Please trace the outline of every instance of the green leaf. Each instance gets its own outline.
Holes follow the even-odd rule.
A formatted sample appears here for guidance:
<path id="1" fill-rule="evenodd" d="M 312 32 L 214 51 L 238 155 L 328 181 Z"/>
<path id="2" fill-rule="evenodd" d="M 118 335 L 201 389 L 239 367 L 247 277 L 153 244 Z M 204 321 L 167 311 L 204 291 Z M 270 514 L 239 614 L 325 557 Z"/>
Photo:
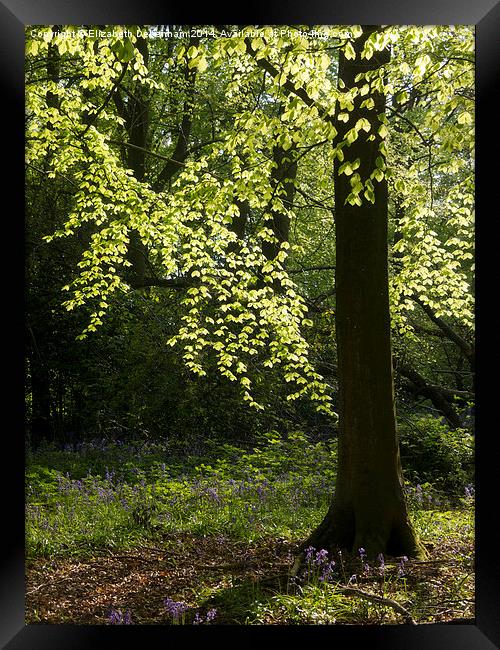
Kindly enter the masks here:
<path id="1" fill-rule="evenodd" d="M 135 49 L 133 44 L 129 38 L 126 38 L 123 43 L 123 48 L 121 52 L 121 56 L 120 57 L 121 61 L 126 62 L 131 61 L 135 56 Z"/>
<path id="2" fill-rule="evenodd" d="M 344 55 L 346 59 L 351 60 L 356 58 L 354 57 L 356 57 L 354 48 L 351 42 L 349 41 L 348 41 L 344 49 Z"/>
<path id="3" fill-rule="evenodd" d="M 379 127 L 378 132 L 381 137 L 382 138 L 386 138 L 388 134 L 388 130 L 386 126 L 383 124 Z"/>
<path id="4" fill-rule="evenodd" d="M 353 171 L 354 171 L 349 161 L 344 162 L 339 168 L 338 173 L 340 174 L 344 174 L 348 176 L 352 175 Z"/>
<path id="5" fill-rule="evenodd" d="M 203 72 L 207 69 L 208 65 L 207 59 L 203 56 L 199 58 L 197 64 L 197 68 L 199 72 Z"/>

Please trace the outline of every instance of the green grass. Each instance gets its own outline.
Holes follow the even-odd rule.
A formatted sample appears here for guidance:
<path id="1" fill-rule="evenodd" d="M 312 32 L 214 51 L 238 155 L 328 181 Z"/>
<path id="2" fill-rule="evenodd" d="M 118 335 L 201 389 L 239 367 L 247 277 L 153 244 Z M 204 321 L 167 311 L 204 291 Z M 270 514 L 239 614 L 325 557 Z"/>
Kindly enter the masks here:
<path id="1" fill-rule="evenodd" d="M 318 523 L 327 504 L 333 483 L 335 456 L 325 444 L 310 445 L 298 434 L 284 442 L 271 435 L 265 447 L 248 452 L 225 444 L 202 457 L 172 457 L 165 446 L 157 445 L 129 448 L 112 444 L 97 449 L 92 445 L 78 452 L 45 449 L 29 456 L 26 475 L 27 539 L 28 556 L 46 556 L 79 553 L 98 548 L 131 548 L 140 541 L 153 540 L 166 534 L 184 532 L 200 535 L 226 534 L 235 539 L 251 540 L 272 535 L 286 537 L 304 534 Z"/>

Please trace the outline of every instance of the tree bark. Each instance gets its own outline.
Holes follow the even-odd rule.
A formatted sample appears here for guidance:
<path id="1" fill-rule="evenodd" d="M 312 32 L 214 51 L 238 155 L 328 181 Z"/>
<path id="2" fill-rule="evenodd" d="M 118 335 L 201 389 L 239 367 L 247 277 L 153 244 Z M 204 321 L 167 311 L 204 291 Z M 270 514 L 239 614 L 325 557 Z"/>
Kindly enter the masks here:
<path id="1" fill-rule="evenodd" d="M 114 99 L 119 112 L 125 119 L 128 136 L 127 163 L 136 178 L 140 181 L 145 181 L 146 167 L 145 157 L 148 152 L 147 146 L 150 117 L 150 108 L 147 91 L 140 85 L 129 99 L 129 106 L 125 106 L 119 94 L 115 93 Z M 182 163 L 187 157 L 193 117 L 194 90 L 196 75 L 196 70 L 190 69 L 186 63 L 184 77 L 186 97 L 176 145 L 172 154 L 161 170 L 153 184 L 153 189 L 160 192 L 179 170 Z M 171 286 L 166 284 L 159 284 L 152 278 L 146 278 L 148 259 L 147 251 L 137 231 L 133 230 L 130 234 L 130 241 L 127 256 L 132 265 L 128 280 L 133 287 L 138 288 L 149 286 Z M 147 66 L 149 57 L 149 52 L 147 40 L 143 38 L 137 38 L 137 48 L 141 53 Z M 199 44 L 199 38 L 191 37 L 189 46 Z"/>
<path id="2" fill-rule="evenodd" d="M 340 173 L 338 162 L 334 170 L 336 238 L 336 327 L 339 379 L 339 451 L 337 483 L 331 507 L 320 525 L 303 544 L 303 549 L 310 545 L 329 550 L 341 548 L 354 552 L 363 547 L 370 556 L 383 553 L 395 556 L 425 556 L 425 551 L 420 543 L 409 519 L 404 494 L 395 415 L 388 286 L 387 226 L 388 220 L 388 193 L 386 180 L 375 183 L 375 203 L 368 203 L 364 198 L 361 206 L 345 203 L 351 191 L 350 177 Z M 346 161 L 360 160 L 359 174 L 362 180 L 367 179 L 375 168 L 375 159 L 380 156 L 379 115 L 384 114 L 385 96 L 372 88 L 373 108 L 360 107 L 365 97 L 357 95 L 348 123 L 338 122 L 338 141 L 343 141 L 347 132 L 361 118 L 367 119 L 371 126 L 369 133 L 360 130 L 357 140 L 344 149 Z M 389 51 L 375 52 L 371 60 L 361 59 L 361 52 L 368 37 L 379 28 L 365 25 L 362 35 L 353 43 L 357 57 L 350 61 L 340 54 L 339 77 L 347 89 L 365 84 L 355 80 L 358 73 L 377 70 L 389 61 Z"/>
<path id="3" fill-rule="evenodd" d="M 182 117 L 179 129 L 176 145 L 170 158 L 163 167 L 153 185 L 153 188 L 157 191 L 162 190 L 179 170 L 182 163 L 186 160 L 188 153 L 188 146 L 191 133 L 193 118 L 195 86 L 196 78 L 196 68 L 190 68 L 186 61 L 184 73 L 184 86 L 185 98 L 183 106 Z M 198 47 L 200 39 L 195 36 L 191 36 L 187 47 Z"/>
<path id="4" fill-rule="evenodd" d="M 138 85 L 133 97 L 129 97 L 129 105 L 125 108 L 117 92 L 116 94 L 115 103 L 126 119 L 126 128 L 130 145 L 127 149 L 127 166 L 133 170 L 135 178 L 142 182 L 145 177 L 145 155 L 150 116 L 150 107 L 145 88 Z M 128 260 L 131 264 L 131 275 L 138 281 L 144 277 L 146 270 L 147 252 L 139 234 L 136 230 L 131 230 L 130 235 L 130 240 L 127 253 Z M 146 39 L 138 37 L 136 46 L 142 55 L 146 66 L 148 63 L 148 45 Z"/>
<path id="5" fill-rule="evenodd" d="M 295 192 L 295 180 L 297 172 L 297 163 L 293 160 L 294 154 L 293 148 L 287 151 L 276 145 L 273 150 L 273 160 L 276 165 L 272 174 L 275 190 L 281 196 L 284 206 L 289 207 L 292 205 Z M 274 259 L 278 253 L 282 242 L 289 242 L 290 218 L 286 212 L 272 209 L 270 213 L 270 217 L 265 224 L 272 230 L 277 242 L 273 242 L 263 241 L 262 250 L 265 256 L 269 260 Z"/>
<path id="6" fill-rule="evenodd" d="M 230 243 L 228 247 L 228 253 L 233 253 L 237 254 L 241 249 L 246 232 L 250 211 L 250 206 L 247 200 L 242 201 L 236 200 L 235 203 L 239 210 L 239 214 L 233 217 L 233 219 L 229 227 L 237 236 L 237 241 Z"/>
<path id="7" fill-rule="evenodd" d="M 31 400 L 31 415 L 29 424 L 30 440 L 30 445 L 34 448 L 38 447 L 42 440 L 46 440 L 53 439 L 54 430 L 53 429 L 50 387 L 50 383 L 47 369 L 42 360 L 33 329 L 28 324 L 29 338 L 29 369 Z"/>

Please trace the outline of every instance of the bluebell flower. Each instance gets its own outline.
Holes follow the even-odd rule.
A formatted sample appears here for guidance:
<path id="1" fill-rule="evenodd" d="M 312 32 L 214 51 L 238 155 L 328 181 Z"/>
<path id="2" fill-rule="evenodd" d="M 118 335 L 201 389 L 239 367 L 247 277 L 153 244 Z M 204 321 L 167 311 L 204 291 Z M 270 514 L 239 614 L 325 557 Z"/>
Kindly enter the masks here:
<path id="1" fill-rule="evenodd" d="M 328 551 L 326 549 L 322 549 L 316 553 L 315 564 L 319 565 L 323 564 L 326 560 L 328 555 Z"/>
<path id="2" fill-rule="evenodd" d="M 405 574 L 405 564 L 408 560 L 408 556 L 403 556 L 398 564 L 398 576 L 401 577 Z"/>
<path id="3" fill-rule="evenodd" d="M 331 562 L 327 563 L 324 567 L 321 575 L 319 578 L 320 581 L 328 581 L 328 580 L 333 572 L 333 569 L 335 565 L 335 561 L 332 560 Z"/>
<path id="4" fill-rule="evenodd" d="M 306 561 L 310 561 L 312 559 L 315 549 L 313 546 L 309 546 L 309 547 L 305 549 L 305 557 Z"/>
<path id="5" fill-rule="evenodd" d="M 188 607 L 185 602 L 177 602 L 167 597 L 164 601 L 164 605 L 167 612 L 170 615 L 175 619 L 177 619 L 183 614 L 187 611 Z"/>
<path id="6" fill-rule="evenodd" d="M 120 611 L 112 610 L 111 610 L 108 616 L 108 617 L 110 624 L 121 624 L 122 619 L 122 615 Z"/>
<path id="7" fill-rule="evenodd" d="M 422 500 L 422 488 L 420 484 L 417 484 L 416 488 L 415 489 L 416 497 L 417 501 L 421 502 Z"/>
<path id="8" fill-rule="evenodd" d="M 216 617 L 217 611 L 215 608 L 209 609 L 206 615 L 206 621 L 208 622 L 212 621 Z"/>
<path id="9" fill-rule="evenodd" d="M 108 615 L 108 620 L 111 625 L 128 625 L 132 624 L 131 614 L 129 610 L 126 611 L 125 615 L 122 614 L 121 610 L 117 610 L 111 609 Z"/>
<path id="10" fill-rule="evenodd" d="M 466 498 L 473 498 L 475 494 L 475 490 L 473 485 L 469 485 L 465 487 L 465 494 Z"/>
<path id="11" fill-rule="evenodd" d="M 220 503 L 220 498 L 217 492 L 216 488 L 210 487 L 206 489 L 206 492 L 212 499 L 218 503 Z"/>
<path id="12" fill-rule="evenodd" d="M 384 557 L 382 553 L 380 553 L 377 558 L 379 562 L 380 567 L 379 569 L 381 574 L 383 575 L 385 571 L 385 561 Z"/>

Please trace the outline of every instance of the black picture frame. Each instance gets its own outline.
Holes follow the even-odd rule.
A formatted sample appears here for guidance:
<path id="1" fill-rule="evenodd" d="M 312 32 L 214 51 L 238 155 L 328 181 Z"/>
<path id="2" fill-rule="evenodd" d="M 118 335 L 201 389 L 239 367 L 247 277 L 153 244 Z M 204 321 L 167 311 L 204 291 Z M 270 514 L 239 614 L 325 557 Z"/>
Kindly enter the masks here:
<path id="1" fill-rule="evenodd" d="M 482 288 L 483 275 L 487 275 L 482 260 L 496 261 L 492 241 L 498 240 L 493 231 L 498 220 L 497 165 L 488 155 L 491 150 L 498 156 L 498 108 L 494 101 L 495 86 L 500 85 L 500 4 L 495 0 L 421 0 L 413 2 L 406 0 L 353 0 L 343 3 L 328 1 L 258 3 L 225 11 L 223 20 L 213 5 L 191 9 L 151 0 L 88 0 L 84 3 L 68 0 L 4 0 L 0 5 L 0 65 L 3 147 L 5 184 L 3 205 L 4 261 L 8 250 L 14 253 L 4 268 L 3 303 L 6 307 L 2 317 L 8 331 L 3 336 L 6 381 L 1 391 L 5 401 L 3 414 L 12 416 L 10 425 L 4 417 L 2 490 L 3 550 L 0 559 L 0 645 L 9 650 L 49 650 L 105 647 L 114 648 L 127 641 L 149 648 L 158 643 L 187 642 L 218 643 L 221 635 L 241 635 L 241 626 L 176 627 L 136 626 L 24 625 L 25 580 L 24 571 L 24 373 L 23 348 L 24 312 L 24 222 L 22 217 L 24 204 L 24 26 L 34 24 L 221 24 L 467 24 L 476 26 L 477 50 L 476 186 L 477 196 L 477 316 L 479 350 L 483 342 L 494 350 L 496 340 L 487 333 L 491 315 L 485 316 L 487 305 L 497 298 Z M 494 514 L 497 494 L 497 435 L 493 426 L 494 382 L 481 367 L 478 374 L 477 409 L 477 463 L 476 602 L 477 610 L 475 623 L 466 625 L 322 626 L 299 628 L 309 642 L 341 642 L 373 648 L 480 650 L 500 649 L 500 530 Z M 245 638 L 252 644 L 263 634 L 273 643 L 284 643 L 283 628 L 267 626 L 245 629 Z M 287 628 L 286 632 L 295 634 L 300 630 Z"/>

